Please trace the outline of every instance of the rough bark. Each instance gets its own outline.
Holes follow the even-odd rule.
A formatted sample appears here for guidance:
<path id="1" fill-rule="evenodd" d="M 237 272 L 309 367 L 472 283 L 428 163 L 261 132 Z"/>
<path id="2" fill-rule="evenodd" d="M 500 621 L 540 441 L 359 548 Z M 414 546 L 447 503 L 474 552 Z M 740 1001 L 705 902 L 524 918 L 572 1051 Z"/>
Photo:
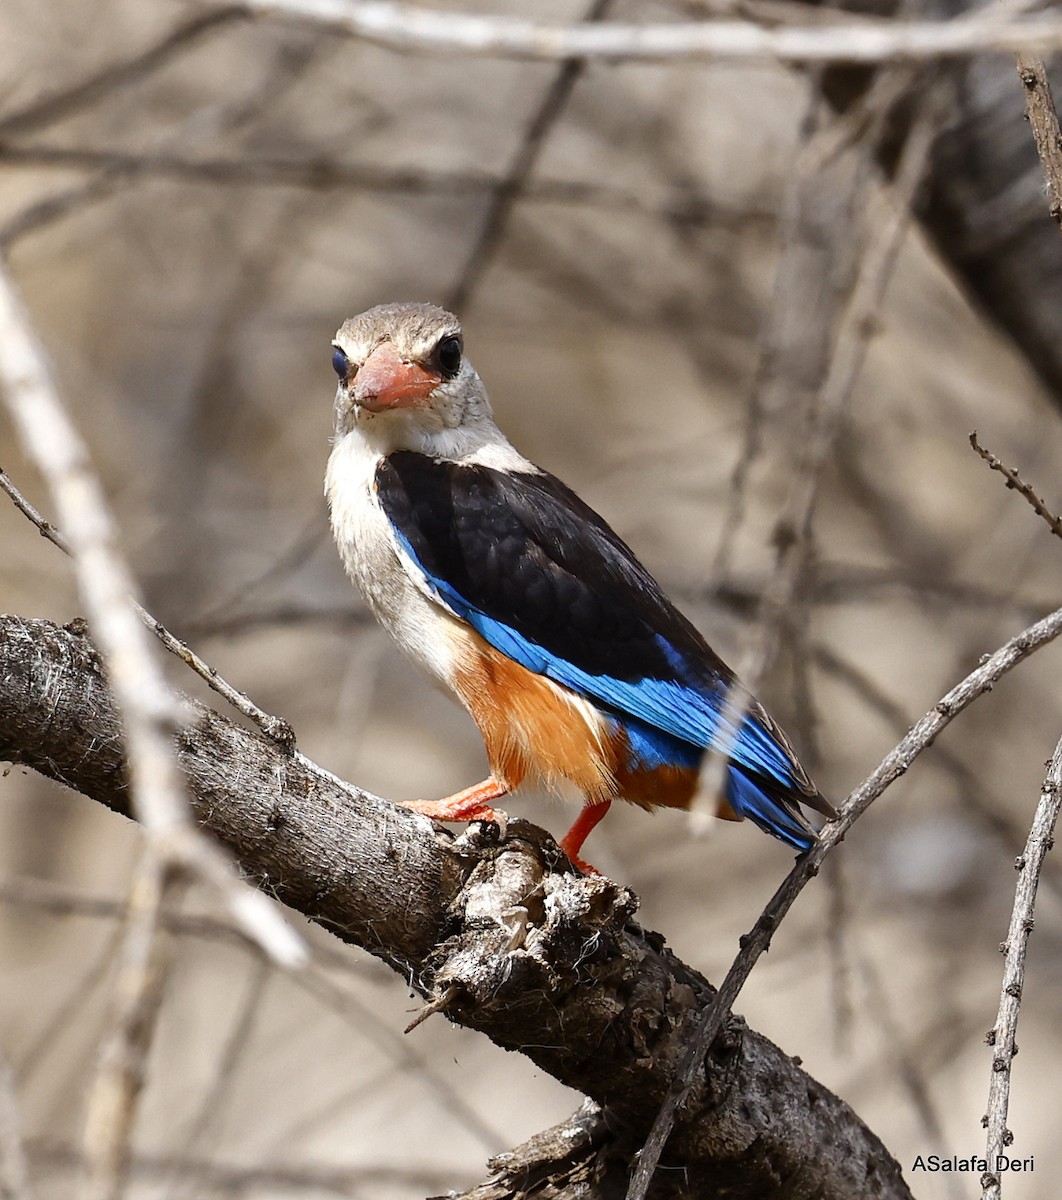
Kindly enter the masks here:
<path id="1" fill-rule="evenodd" d="M 685 1023 L 714 994 L 710 984 L 670 954 L 661 938 L 634 924 L 635 896 L 603 877 L 576 876 L 547 835 L 524 822 L 511 822 L 505 841 L 493 825 L 474 825 L 458 839 L 426 819 L 340 782 L 298 755 L 294 755 L 192 701 L 195 718 L 176 743 L 194 811 L 201 825 L 229 848 L 249 876 L 284 902 L 351 942 L 387 960 L 428 997 L 449 996 L 447 1016 L 522 1054 L 600 1106 L 577 1115 L 577 1137 L 552 1131 L 494 1162 L 495 1179 L 467 1196 L 621 1196 L 630 1160 L 653 1120 L 683 1053 Z M 834 1198 L 909 1197 L 897 1163 L 851 1110 L 739 1017 L 732 1015 L 705 1062 L 705 1073 L 669 1143 L 653 1197 Z M 127 811 L 119 720 L 96 651 L 81 628 L 0 616 L 0 759 L 26 765 L 122 813 Z"/>

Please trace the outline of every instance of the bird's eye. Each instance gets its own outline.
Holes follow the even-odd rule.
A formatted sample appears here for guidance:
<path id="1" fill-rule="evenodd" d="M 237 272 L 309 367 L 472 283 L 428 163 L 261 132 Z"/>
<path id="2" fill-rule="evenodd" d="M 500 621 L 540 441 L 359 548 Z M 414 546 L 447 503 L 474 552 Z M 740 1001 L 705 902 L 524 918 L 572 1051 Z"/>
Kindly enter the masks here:
<path id="1" fill-rule="evenodd" d="M 336 348 L 332 358 L 332 364 L 334 369 L 341 380 L 345 380 L 349 367 L 349 361 L 345 353 L 340 349 Z"/>
<path id="2" fill-rule="evenodd" d="M 440 368 L 445 375 L 450 378 L 456 376 L 461 367 L 462 355 L 462 346 L 460 338 L 456 336 L 447 336 L 440 341 L 436 348 L 436 358 Z"/>

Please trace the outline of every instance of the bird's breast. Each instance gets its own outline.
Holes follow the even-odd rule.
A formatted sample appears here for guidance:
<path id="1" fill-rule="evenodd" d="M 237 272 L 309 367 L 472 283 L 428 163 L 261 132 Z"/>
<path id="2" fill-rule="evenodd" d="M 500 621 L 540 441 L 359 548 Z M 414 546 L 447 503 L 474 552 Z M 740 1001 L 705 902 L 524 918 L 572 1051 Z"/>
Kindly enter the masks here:
<path id="1" fill-rule="evenodd" d="M 336 442 L 329 460 L 325 486 L 334 537 L 346 570 L 366 600 L 376 618 L 410 657 L 440 682 L 452 688 L 458 660 L 466 640 L 462 626 L 418 586 L 401 559 L 391 525 L 377 501 L 374 476 L 381 457 L 354 431 Z"/>

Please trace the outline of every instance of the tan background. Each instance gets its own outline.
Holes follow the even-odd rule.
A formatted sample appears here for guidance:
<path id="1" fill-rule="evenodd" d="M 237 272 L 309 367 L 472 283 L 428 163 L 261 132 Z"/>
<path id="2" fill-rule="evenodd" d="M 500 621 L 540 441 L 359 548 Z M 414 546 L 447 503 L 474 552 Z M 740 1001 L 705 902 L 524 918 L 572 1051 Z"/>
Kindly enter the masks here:
<path id="1" fill-rule="evenodd" d="M 471 722 L 418 676 L 367 620 L 330 547 L 321 490 L 331 419 L 330 337 L 344 317 L 385 299 L 446 300 L 486 214 L 486 194 L 445 194 L 440 173 L 504 173 L 555 66 L 398 54 L 307 27 L 263 22 L 226 27 L 161 68 L 17 139 L 36 153 L 1 163 L 0 224 L 47 197 L 75 193 L 69 212 L 10 243 L 10 260 L 74 416 L 89 442 L 151 609 L 266 708 L 292 720 L 304 752 L 336 772 L 388 797 L 442 795 L 481 778 L 484 754 Z M 771 523 L 790 493 L 800 429 L 785 406 L 774 417 L 725 577 L 713 573 L 777 257 L 777 221 L 808 100 L 805 76 L 780 67 L 591 67 L 549 138 L 533 179 L 600 184 L 629 198 L 627 207 L 525 198 L 464 314 L 468 350 L 492 393 L 499 423 L 525 453 L 572 484 L 618 528 L 731 663 L 750 645 L 749 614 L 712 585 L 759 594 L 771 574 Z M 742 994 L 738 1010 L 856 1108 L 909 1170 L 916 1154 L 979 1154 L 990 1064 L 982 1035 L 993 1025 L 1017 855 L 1059 730 L 1058 649 L 1048 649 L 978 702 L 854 829 L 838 856 L 839 877 L 809 886 Z M 814 530 L 826 591 L 810 609 L 810 634 L 915 719 L 993 648 L 1056 603 L 1061 549 L 1027 507 L 968 448 L 971 428 L 1058 505 L 1059 415 L 1012 349 L 985 325 L 915 231 L 909 234 L 825 481 Z M 403 1040 L 410 993 L 383 966 L 345 951 L 363 1008 L 335 1009 L 228 943 L 189 938 L 180 943 L 136 1135 L 135 1197 L 231 1195 L 241 1169 L 265 1171 L 244 1194 L 267 1197 L 351 1195 L 403 1200 L 463 1186 L 483 1176 L 483 1160 L 568 1113 L 579 1100 L 523 1062 L 436 1017 Z M 114 922 L 12 902 L 26 876 L 121 900 L 138 843 L 134 827 L 77 796 L 15 769 L 0 784 L 0 1040 L 15 1069 L 38 1197 L 70 1195 L 83 1098 L 112 984 Z M 792 859 L 749 825 L 694 838 L 684 815 L 614 811 L 587 846 L 591 859 L 640 893 L 642 920 L 715 981 Z M 5 111 L 151 43 L 188 12 L 181 4 L 15 2 L 0 12 L 0 86 Z M 1052 1200 L 1058 1194 L 1062 881 L 1056 864 L 1041 894 L 1014 1069 L 1014 1154 L 1035 1156 L 1035 1173 L 1005 1181 L 1012 1200 Z M 812 675 L 821 788 L 840 800 L 902 735 L 856 688 L 815 668 Z M 0 508 L 0 608 L 65 620 L 81 611 L 67 563 L 5 502 Z M 279 159 L 434 172 L 436 183 L 416 193 L 276 182 L 192 179 L 170 159 L 244 164 Z M 0 417 L 0 464 L 47 513 L 51 502 Z M 800 739 L 789 658 L 785 655 L 760 694 Z M 908 1176 L 919 1200 L 979 1195 L 977 1177 Z M 509 806 L 561 834 L 571 814 L 531 794 Z M 708 215 L 682 224 L 659 211 L 692 195 Z M 182 1184 L 173 1156 L 213 1166 Z M 103 156 L 42 166 L 56 148 Z M 558 0 L 536 13 L 574 19 L 579 10 Z M 1000 815 L 1008 829 L 994 832 L 974 805 Z"/>

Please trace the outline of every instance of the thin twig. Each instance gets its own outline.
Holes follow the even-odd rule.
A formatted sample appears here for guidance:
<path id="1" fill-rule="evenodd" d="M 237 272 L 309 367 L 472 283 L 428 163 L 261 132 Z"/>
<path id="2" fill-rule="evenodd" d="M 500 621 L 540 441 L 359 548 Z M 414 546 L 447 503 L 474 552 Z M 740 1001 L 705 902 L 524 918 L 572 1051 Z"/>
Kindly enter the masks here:
<path id="1" fill-rule="evenodd" d="M 47 361 L 4 264 L 0 260 L 0 382 L 20 438 L 46 478 L 70 542 L 82 597 L 105 657 L 124 721 L 132 803 L 148 836 L 163 859 L 193 871 L 218 890 L 235 917 L 275 961 L 293 967 L 306 957 L 302 943 L 267 897 L 239 881 L 225 855 L 202 836 L 191 821 L 171 742 L 185 715 L 155 662 L 134 601 L 135 586 L 118 548 L 116 531 L 84 444 L 70 420 L 51 377 Z"/>
<path id="2" fill-rule="evenodd" d="M 1034 46 L 1050 49 L 1062 46 L 1062 20 L 1052 13 L 1019 20 L 990 11 L 947 21 L 868 21 L 857 24 L 845 21 L 830 25 L 764 27 L 753 22 L 723 21 L 660 24 L 543 24 L 515 17 L 428 10 L 387 0 L 245 0 L 247 10 L 257 15 L 322 22 L 353 35 L 399 50 L 552 61 L 582 58 L 620 63 L 752 59 L 803 63 L 826 62 L 875 63 L 890 61 L 926 61 L 990 51 L 1013 51 Z"/>
<path id="3" fill-rule="evenodd" d="M 775 524 L 776 566 L 761 599 L 758 637 L 745 655 L 739 673 L 745 684 L 729 700 L 728 725 L 736 737 L 755 691 L 773 663 L 796 601 L 803 592 L 812 549 L 812 528 L 822 481 L 847 405 L 858 380 L 874 330 L 874 319 L 879 309 L 911 217 L 912 205 L 945 109 L 943 93 L 935 88 L 925 99 L 903 147 L 894 180 L 888 190 L 889 204 L 872 232 L 845 305 L 837 321 L 837 334 L 821 386 L 809 408 L 794 469 L 795 482 L 785 509 Z M 728 745 L 722 743 L 706 755 L 698 794 L 711 798 L 722 795 Z M 651 1174 L 642 1174 L 642 1165 L 654 1158 L 645 1148 L 635 1178 L 642 1179 L 640 1194 L 632 1181 L 627 1200 L 643 1200 Z M 663 1147 L 662 1140 L 655 1150 L 657 1158 Z"/>
<path id="4" fill-rule="evenodd" d="M 1012 850 L 1021 842 L 1025 831 L 1003 813 L 993 797 L 988 795 L 984 780 L 972 767 L 967 757 L 944 746 L 936 747 L 936 762 L 952 776 L 956 784 L 960 803 L 972 813 L 1001 846 Z M 912 718 L 884 690 L 875 680 L 849 660 L 838 655 L 832 647 L 819 642 L 814 648 L 815 664 L 841 682 L 900 733 L 911 726 Z M 1048 859 L 1041 880 L 1062 901 L 1062 865 Z"/>
<path id="5" fill-rule="evenodd" d="M 158 638 L 164 648 L 183 662 L 238 711 L 253 722 L 288 753 L 295 749 L 295 734 L 289 723 L 284 719 L 267 713 L 256 705 L 247 695 L 230 684 L 185 643 L 174 635 L 134 599 L 133 607 L 146 627 Z M 37 528 L 43 536 L 68 556 L 73 555 L 69 544 L 55 525 L 45 519 L 17 487 L 6 472 L 0 469 L 0 489 L 6 493 L 15 505 Z"/>
<path id="6" fill-rule="evenodd" d="M 1025 113 L 1030 125 L 1045 179 L 1050 202 L 1048 211 L 1062 232 L 1062 135 L 1044 61 L 1030 52 L 1022 51 L 1017 55 L 1017 69 L 1025 90 Z"/>
<path id="7" fill-rule="evenodd" d="M 982 1176 L 983 1200 L 999 1200 L 1002 1185 L 997 1161 L 1013 1141 L 1013 1135 L 1006 1127 L 1010 1090 L 1012 1061 L 1017 1053 L 1016 1034 L 1024 980 L 1027 943 L 1034 924 L 1033 913 L 1038 883 L 1044 859 L 1053 845 L 1054 830 L 1062 803 L 1062 742 L 1061 738 L 1050 761 L 1024 851 L 1014 864 L 1019 874 L 1006 942 L 1001 945 L 1005 961 L 997 1021 L 986 1039 L 992 1050 L 992 1065 L 987 1112 L 982 1123 L 988 1129 L 986 1155 L 989 1170 Z"/>
<path id="8" fill-rule="evenodd" d="M 977 434 L 974 430 L 969 436 L 970 443 L 979 456 L 994 470 L 1002 474 L 1007 481 L 1007 487 L 1017 491 L 1023 496 L 1038 515 L 1045 521 L 1056 536 L 1062 537 L 1062 519 L 1050 511 L 1044 502 L 1013 468 L 1009 468 L 996 456 L 982 447 L 977 440 Z"/>
<path id="9" fill-rule="evenodd" d="M 813 849 L 801 855 L 748 934 L 741 938 L 741 948 L 710 1006 L 703 1013 L 690 1039 L 688 1055 L 654 1124 L 653 1130 L 642 1152 L 628 1194 L 628 1200 L 643 1200 L 673 1121 L 747 977 L 800 892 L 818 872 L 823 860 L 842 840 L 855 821 L 885 789 L 901 776 L 954 718 L 1029 655 L 1062 634 L 1062 608 L 1018 634 L 990 656 L 932 707 L 867 778 L 851 793 L 836 819 L 825 824 Z"/>
<path id="10" fill-rule="evenodd" d="M 467 307 L 476 286 L 482 277 L 501 242 L 515 206 L 544 148 L 547 138 L 568 105 L 576 85 L 586 68 L 585 60 L 568 60 L 561 65 L 528 124 L 516 153 L 502 181 L 494 191 L 486 217 L 455 285 L 447 299 L 446 306 L 459 314 Z M 602 21 L 614 0 L 593 0 L 583 20 L 588 23 Z"/>

